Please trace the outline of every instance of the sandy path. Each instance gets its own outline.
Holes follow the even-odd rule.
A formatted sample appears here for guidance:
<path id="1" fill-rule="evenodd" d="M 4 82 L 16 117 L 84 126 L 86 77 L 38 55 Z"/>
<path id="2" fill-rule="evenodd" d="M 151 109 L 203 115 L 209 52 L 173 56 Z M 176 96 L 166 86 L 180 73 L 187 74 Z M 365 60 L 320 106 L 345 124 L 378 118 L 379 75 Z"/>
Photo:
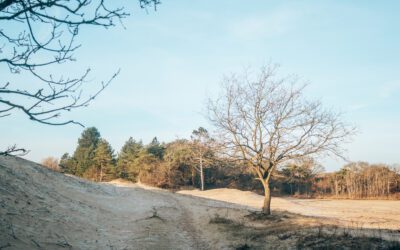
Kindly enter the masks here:
<path id="1" fill-rule="evenodd" d="M 347 226 L 370 228 L 393 229 L 400 230 L 400 201 L 380 200 L 340 200 L 318 199 L 303 199 L 289 198 L 273 197 L 271 204 L 272 210 L 282 210 L 304 215 L 308 216 L 328 218 L 336 221 Z M 215 189 L 202 192 L 198 190 L 189 190 L 181 191 L 178 193 L 189 195 L 224 201 L 247 206 L 254 209 L 261 209 L 263 201 L 263 197 L 254 193 L 232 189 Z"/>

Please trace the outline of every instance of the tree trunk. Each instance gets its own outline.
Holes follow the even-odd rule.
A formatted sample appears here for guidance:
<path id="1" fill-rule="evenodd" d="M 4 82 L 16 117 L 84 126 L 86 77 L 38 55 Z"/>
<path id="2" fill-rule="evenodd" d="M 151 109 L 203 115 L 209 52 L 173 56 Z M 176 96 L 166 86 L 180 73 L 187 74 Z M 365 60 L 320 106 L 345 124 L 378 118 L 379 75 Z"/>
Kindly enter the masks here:
<path id="1" fill-rule="evenodd" d="M 201 186 L 201 191 L 204 191 L 204 176 L 203 165 L 202 158 L 200 158 L 200 170 Z"/>
<path id="2" fill-rule="evenodd" d="M 103 168 L 101 165 L 100 172 L 100 182 L 102 182 L 103 178 Z"/>
<path id="3" fill-rule="evenodd" d="M 271 193 L 269 185 L 269 183 L 265 183 L 265 180 L 262 181 L 264 188 L 264 201 L 262 211 L 264 214 L 269 215 L 271 214 L 270 206 L 271 202 Z"/>
<path id="4" fill-rule="evenodd" d="M 193 187 L 197 186 L 195 184 L 195 177 L 196 171 L 194 167 L 192 167 L 191 179 L 192 185 Z"/>
<path id="5" fill-rule="evenodd" d="M 335 196 L 338 197 L 339 190 L 338 189 L 338 181 L 335 177 Z"/>

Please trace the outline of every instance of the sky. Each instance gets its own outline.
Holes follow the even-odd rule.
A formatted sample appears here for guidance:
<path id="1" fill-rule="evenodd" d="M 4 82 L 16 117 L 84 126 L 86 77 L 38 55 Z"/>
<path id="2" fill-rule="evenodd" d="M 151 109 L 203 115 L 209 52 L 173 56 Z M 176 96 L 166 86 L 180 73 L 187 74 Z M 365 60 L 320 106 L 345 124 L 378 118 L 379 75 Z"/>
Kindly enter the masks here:
<path id="1" fill-rule="evenodd" d="M 90 81 L 87 91 L 93 91 L 101 80 L 106 80 L 120 68 L 121 72 L 111 84 L 88 108 L 80 109 L 64 115 L 65 119 L 72 118 L 81 122 L 87 127 L 94 126 L 98 128 L 103 138 L 107 139 L 117 152 L 130 136 L 146 143 L 156 136 L 161 141 L 167 142 L 179 138 L 188 138 L 192 130 L 201 126 L 213 130 L 204 115 L 206 98 L 218 92 L 222 76 L 251 67 L 255 69 L 272 62 L 280 65 L 279 75 L 294 74 L 309 84 L 305 91 L 308 98 L 321 101 L 325 106 L 344 113 L 344 121 L 356 125 L 359 132 L 350 144 L 344 145 L 348 152 L 346 157 L 352 161 L 367 161 L 373 163 L 400 163 L 400 37 L 400 1 L 269 1 L 221 0 L 217 1 L 205 0 L 164 0 L 156 12 L 141 10 L 135 1 L 120 1 L 132 15 L 115 28 L 83 28 L 77 41 L 83 45 L 75 54 L 76 62 L 66 64 L 54 69 L 54 73 L 78 75 L 91 68 Z M 24 115 L 17 112 L 0 120 L 0 149 L 15 143 L 31 151 L 25 158 L 38 161 L 48 156 L 60 157 L 65 152 L 73 153 L 83 128 L 73 125 L 59 127 L 49 126 L 29 121 Z M 328 171 L 338 170 L 345 162 L 334 158 L 324 158 L 320 161 Z M 0 67 L 0 76 L 9 77 L 19 84 L 27 84 L 26 79 L 9 73 L 4 67 Z"/>

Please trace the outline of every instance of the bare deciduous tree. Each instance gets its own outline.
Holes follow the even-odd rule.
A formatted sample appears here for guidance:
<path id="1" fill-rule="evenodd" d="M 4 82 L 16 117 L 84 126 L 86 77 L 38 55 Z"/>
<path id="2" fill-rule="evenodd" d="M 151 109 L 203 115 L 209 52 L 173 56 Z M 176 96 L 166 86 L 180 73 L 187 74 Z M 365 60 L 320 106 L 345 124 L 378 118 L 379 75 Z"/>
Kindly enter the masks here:
<path id="1" fill-rule="evenodd" d="M 366 162 L 352 162 L 347 164 L 339 171 L 330 175 L 330 182 L 324 184 L 329 186 L 329 188 L 336 197 L 340 196 L 350 198 L 357 198 L 386 197 L 388 198 L 398 192 L 398 187 L 397 183 L 400 177 L 393 167 L 385 164 L 370 164 Z"/>
<path id="2" fill-rule="evenodd" d="M 283 78 L 276 77 L 276 66 L 263 67 L 258 76 L 253 78 L 246 73 L 241 76 L 233 75 L 224 79 L 222 91 L 217 99 L 210 99 L 208 104 L 209 118 L 216 128 L 227 155 L 240 161 L 253 171 L 263 185 L 265 193 L 263 212 L 270 215 L 271 192 L 269 184 L 275 169 L 285 163 L 307 157 L 314 157 L 321 154 L 343 157 L 342 143 L 347 142 L 356 130 L 342 122 L 341 115 L 324 109 L 320 102 L 312 102 L 305 99 L 303 94 L 304 86 L 296 87 L 296 78 L 287 77 Z"/>
<path id="3" fill-rule="evenodd" d="M 60 171 L 59 162 L 60 161 L 56 158 L 52 157 L 48 157 L 46 158 L 41 161 L 41 165 L 42 165 L 52 170 L 56 171 Z"/>
<path id="4" fill-rule="evenodd" d="M 73 120 L 56 120 L 65 112 L 87 106 L 102 91 L 109 85 L 110 81 L 115 78 L 118 72 L 113 75 L 108 81 L 102 82 L 97 89 L 88 94 L 84 88 L 88 83 L 87 79 L 90 69 L 86 69 L 80 76 L 73 76 L 57 75 L 47 72 L 54 70 L 58 65 L 75 60 L 73 55 L 80 46 L 76 41 L 82 26 L 98 26 L 107 28 L 114 25 L 116 21 L 128 16 L 123 7 L 115 7 L 116 4 L 108 0 L 50 0 L 46 1 L 38 0 L 0 0 L 0 66 L 12 74 L 19 74 L 24 73 L 31 77 L 29 81 L 21 84 L 0 79 L 0 118 L 9 116 L 18 111 L 26 115 L 30 120 L 49 125 L 83 124 Z M 140 5 L 143 9 L 149 6 L 157 6 L 160 0 L 139 0 Z M 12 150 L 8 149 L 0 154 L 12 154 Z"/>
<path id="5" fill-rule="evenodd" d="M 201 191 L 204 191 L 205 187 L 204 168 L 209 165 L 212 161 L 212 153 L 211 146 L 213 142 L 209 135 L 207 130 L 200 126 L 199 129 L 193 131 L 191 136 L 191 140 L 193 157 L 196 163 L 193 166 L 196 171 L 200 174 Z"/>

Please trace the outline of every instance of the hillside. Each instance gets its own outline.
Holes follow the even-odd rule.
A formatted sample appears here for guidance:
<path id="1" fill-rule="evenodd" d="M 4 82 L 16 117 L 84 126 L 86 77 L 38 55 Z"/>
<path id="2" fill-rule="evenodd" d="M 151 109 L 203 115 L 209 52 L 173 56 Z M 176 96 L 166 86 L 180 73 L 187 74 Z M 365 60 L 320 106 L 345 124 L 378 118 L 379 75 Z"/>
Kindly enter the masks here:
<path id="1" fill-rule="evenodd" d="M 171 193 L 159 191 L 150 191 L 134 187 L 127 188 L 104 184 L 91 183 L 77 178 L 50 171 L 36 164 L 19 158 L 3 157 L 0 160 L 0 171 L 1 184 L 0 188 L 1 200 L 1 221 L 0 242 L 8 242 L 15 248 L 30 248 L 35 247 L 52 249 L 70 247 L 81 249 L 95 249 L 99 246 L 115 249 L 130 248 L 134 245 L 136 249 L 150 248 L 162 245 L 166 248 L 190 249 L 196 248 L 203 243 L 193 228 L 190 213 Z"/>
<path id="2" fill-rule="evenodd" d="M 93 183 L 74 177 L 51 171 L 35 163 L 17 157 L 0 157 L 0 249 L 211 249 L 230 249 L 251 247 L 256 249 L 293 248 L 307 244 L 321 244 L 321 237 L 328 238 L 335 242 L 324 241 L 323 244 L 338 244 L 344 246 L 363 241 L 365 245 L 369 240 L 350 237 L 349 240 L 335 237 L 339 237 L 341 228 L 336 225 L 334 235 L 329 225 L 330 219 L 324 219 L 326 234 L 321 234 L 322 223 L 320 219 L 275 211 L 272 217 L 264 218 L 255 213 L 255 208 L 246 208 L 245 204 L 235 204 L 174 193 L 141 185 L 118 181 L 107 183 Z M 379 230 L 384 237 L 390 239 L 398 238 L 398 231 Z M 375 239 L 371 244 L 382 247 L 390 243 Z M 318 227 L 318 236 L 305 241 L 306 237 L 314 236 Z M 372 230 L 367 233 L 376 235 Z"/>

